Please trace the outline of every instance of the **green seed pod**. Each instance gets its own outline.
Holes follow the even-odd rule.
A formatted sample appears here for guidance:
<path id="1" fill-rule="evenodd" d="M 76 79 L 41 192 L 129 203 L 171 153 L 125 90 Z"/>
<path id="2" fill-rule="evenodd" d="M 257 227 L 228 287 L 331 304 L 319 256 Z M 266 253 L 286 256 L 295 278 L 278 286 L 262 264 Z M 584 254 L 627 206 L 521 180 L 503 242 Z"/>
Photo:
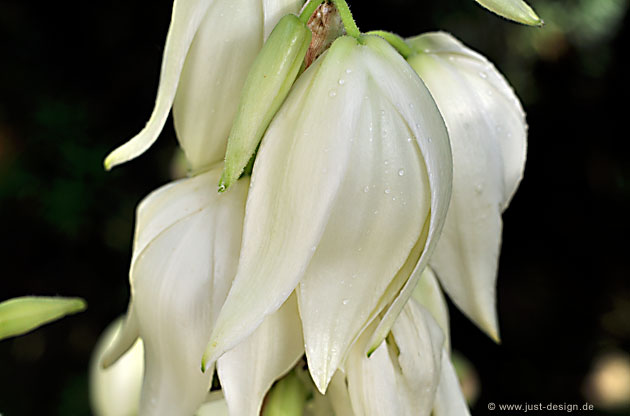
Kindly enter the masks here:
<path id="1" fill-rule="evenodd" d="M 264 132 L 287 95 L 299 72 L 311 40 L 311 32 L 305 24 L 299 20 L 297 16 L 290 14 L 283 17 L 273 30 L 253 64 L 243 88 L 238 112 L 229 136 L 226 154 L 224 171 L 219 184 L 219 190 L 224 191 L 239 178 L 247 164 L 254 154 Z"/>

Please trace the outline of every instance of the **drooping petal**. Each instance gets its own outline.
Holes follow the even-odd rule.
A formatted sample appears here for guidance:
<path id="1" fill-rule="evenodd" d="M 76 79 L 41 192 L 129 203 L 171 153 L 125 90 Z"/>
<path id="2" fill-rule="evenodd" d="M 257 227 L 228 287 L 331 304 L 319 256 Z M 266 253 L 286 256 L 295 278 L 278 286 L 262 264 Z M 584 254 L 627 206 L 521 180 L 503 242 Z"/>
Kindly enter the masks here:
<path id="1" fill-rule="evenodd" d="M 521 0 L 475 0 L 485 8 L 503 17 L 520 23 L 532 26 L 539 26 L 543 25 L 543 21 L 525 1 Z"/>
<path id="2" fill-rule="evenodd" d="M 194 171 L 222 160 L 225 153 L 228 135 L 237 110 L 241 91 L 251 65 L 263 44 L 262 0 L 239 0 L 219 1 L 215 0 L 208 12 L 192 44 L 181 74 L 181 78 L 173 106 L 173 118 L 178 139 Z"/>
<path id="3" fill-rule="evenodd" d="M 430 415 L 433 405 L 433 401 L 439 380 L 443 340 L 441 329 L 428 311 L 411 299 L 405 307 L 392 328 L 392 336 L 382 343 L 368 359 L 364 353 L 369 334 L 364 334 L 351 353 L 346 367 L 348 376 L 348 387 L 355 413 L 361 415 Z"/>
<path id="4" fill-rule="evenodd" d="M 428 266 L 424 271 L 413 293 L 412 298 L 421 305 L 428 310 L 439 325 L 445 337 L 444 343 L 446 351 L 450 351 L 450 330 L 448 308 L 447 304 L 437 279 L 432 269 Z"/>
<path id="5" fill-rule="evenodd" d="M 210 195 L 205 206 L 191 213 L 180 201 L 173 201 L 175 208 L 167 205 L 160 212 L 172 210 L 174 222 L 151 240 L 136 258 L 131 271 L 133 306 L 140 335 L 144 341 L 146 366 L 140 410 L 142 414 L 192 414 L 204 400 L 210 386 L 212 371 L 204 374 L 199 367 L 199 362 L 216 317 L 226 296 L 235 272 L 240 240 L 247 181 L 238 181 L 231 193 L 220 195 L 215 192 L 215 185 L 221 171 L 221 165 L 204 174 L 204 179 L 194 178 L 178 182 L 175 186 L 189 187 L 191 183 L 212 183 L 210 187 L 199 186 L 193 192 Z M 148 203 L 143 208 L 152 211 L 155 207 Z M 178 212 L 177 206 L 186 211 L 188 215 Z M 165 202 L 157 197 L 153 202 Z"/>
<path id="6" fill-rule="evenodd" d="M 90 366 L 90 402 L 93 413 L 97 416 L 127 416 L 138 415 L 144 366 L 143 347 L 142 340 L 137 340 L 127 354 L 110 367 L 104 370 L 100 364 L 104 353 L 121 331 L 123 323 L 122 317 L 110 324 L 101 336 L 94 351 Z"/>
<path id="7" fill-rule="evenodd" d="M 290 370 L 304 353 L 302 335 L 302 329 L 298 313 L 296 297 L 292 295 L 279 310 L 267 317 L 254 333 L 234 348 L 223 355 L 217 362 L 217 368 L 221 385 L 232 415 L 259 415 L 265 395 L 274 382 Z"/>
<path id="8" fill-rule="evenodd" d="M 263 139 L 254 170 L 248 204 L 239 271 L 206 353 L 207 364 L 252 331 L 266 315 L 277 309 L 303 276 L 298 295 L 311 373 L 322 392 L 352 343 L 382 303 L 381 298 L 421 237 L 430 210 L 444 201 L 435 202 L 427 189 L 445 178 L 448 193 L 450 186 L 450 153 L 445 127 L 435 104 L 419 79 L 396 52 L 380 38 L 370 37 L 364 47 L 351 38 L 339 38 L 328 52 L 301 76 Z M 264 292 L 270 295 L 263 298 L 254 294 Z M 400 287 L 390 291 L 393 297 Z"/>
<path id="9" fill-rule="evenodd" d="M 203 21 L 209 7 L 217 1 L 211 0 L 175 0 L 170 26 L 166 41 L 155 107 L 147 124 L 141 132 L 109 154 L 105 161 L 105 168 L 108 170 L 117 165 L 130 160 L 138 156 L 148 149 L 155 141 L 162 130 L 172 106 L 178 85 L 182 68 L 191 44 L 199 27 Z"/>
<path id="10" fill-rule="evenodd" d="M 80 312 L 86 309 L 86 303 L 83 299 L 77 298 L 51 297 L 42 297 L 28 296 L 9 299 L 0 303 L 0 340 L 10 337 L 21 335 L 33 330 L 42 325 L 56 320 L 68 315 Z"/>
<path id="11" fill-rule="evenodd" d="M 453 195 L 443 233 L 431 262 L 446 291 L 462 310 L 494 339 L 499 339 L 495 305 L 495 283 L 501 236 L 501 212 L 506 208 L 522 177 L 525 161 L 527 128 L 522 107 L 510 86 L 492 64 L 483 57 L 467 48 L 447 33 L 428 33 L 408 41 L 419 53 L 408 60 L 426 83 L 443 115 L 450 135 L 453 152 Z"/>
<path id="12" fill-rule="evenodd" d="M 470 414 L 467 404 L 452 363 L 448 352 L 445 348 L 442 353 L 441 373 L 433 407 L 433 416 L 469 416 Z"/>

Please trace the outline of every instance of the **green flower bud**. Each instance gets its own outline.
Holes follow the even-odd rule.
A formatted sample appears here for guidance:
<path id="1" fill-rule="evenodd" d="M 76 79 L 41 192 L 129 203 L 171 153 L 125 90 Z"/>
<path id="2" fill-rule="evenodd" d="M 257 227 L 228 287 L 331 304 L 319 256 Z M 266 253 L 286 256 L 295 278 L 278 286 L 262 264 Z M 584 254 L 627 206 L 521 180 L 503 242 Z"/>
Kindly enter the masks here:
<path id="1" fill-rule="evenodd" d="M 263 416 L 289 416 L 302 415 L 305 402 L 307 398 L 307 390 L 295 373 L 290 373 L 275 384 L 267 396 L 267 401 L 263 411 Z"/>
<path id="2" fill-rule="evenodd" d="M 220 181 L 220 191 L 223 191 L 239 178 L 245 167 L 254 154 L 264 132 L 287 95 L 301 67 L 311 40 L 311 31 L 294 15 L 290 14 L 283 17 L 273 30 L 250 70 L 243 89 L 237 115 L 229 136 L 223 174 Z"/>
<path id="3" fill-rule="evenodd" d="M 58 319 L 66 315 L 76 313 L 85 310 L 86 304 L 84 300 L 77 298 L 45 297 L 21 297 L 8 300 L 0 303 L 0 340 L 6 338 L 24 334 L 42 325 Z"/>
<path id="4" fill-rule="evenodd" d="M 528 4 L 522 0 L 476 0 L 480 5 L 496 14 L 508 19 L 527 25 L 534 26 L 541 26 L 545 23 L 540 18 Z"/>

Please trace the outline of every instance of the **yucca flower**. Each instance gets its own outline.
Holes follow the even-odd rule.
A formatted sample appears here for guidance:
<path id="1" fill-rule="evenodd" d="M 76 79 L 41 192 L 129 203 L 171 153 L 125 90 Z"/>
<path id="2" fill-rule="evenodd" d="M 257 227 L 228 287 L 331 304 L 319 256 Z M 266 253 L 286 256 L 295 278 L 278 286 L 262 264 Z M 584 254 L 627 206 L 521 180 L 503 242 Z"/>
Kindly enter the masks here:
<path id="1" fill-rule="evenodd" d="M 452 162 L 446 128 L 435 103 L 421 80 L 399 54 L 384 40 L 375 36 L 363 36 L 360 41 L 351 37 L 341 37 L 335 41 L 329 51 L 300 76 L 264 136 L 254 166 L 244 222 L 242 246 L 236 276 L 216 323 L 205 358 L 206 367 L 253 332 L 265 317 L 275 312 L 295 290 L 297 298 L 309 369 L 319 390 L 324 392 L 333 375 L 365 328 L 395 299 L 407 284 L 408 296 L 420 275 L 413 272 L 424 268 L 436 243 L 445 218 L 450 195 Z"/>

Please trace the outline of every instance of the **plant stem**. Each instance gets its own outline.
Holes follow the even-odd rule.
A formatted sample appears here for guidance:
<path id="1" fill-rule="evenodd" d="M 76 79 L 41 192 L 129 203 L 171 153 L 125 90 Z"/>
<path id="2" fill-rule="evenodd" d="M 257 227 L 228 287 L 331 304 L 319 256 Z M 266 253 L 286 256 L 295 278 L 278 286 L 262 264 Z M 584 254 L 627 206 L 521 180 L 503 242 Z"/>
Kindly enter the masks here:
<path id="1" fill-rule="evenodd" d="M 365 33 L 371 35 L 375 35 L 379 36 L 383 38 L 391 45 L 406 59 L 415 53 L 410 46 L 406 43 L 404 39 L 397 35 L 393 33 L 385 31 L 376 30 Z"/>

